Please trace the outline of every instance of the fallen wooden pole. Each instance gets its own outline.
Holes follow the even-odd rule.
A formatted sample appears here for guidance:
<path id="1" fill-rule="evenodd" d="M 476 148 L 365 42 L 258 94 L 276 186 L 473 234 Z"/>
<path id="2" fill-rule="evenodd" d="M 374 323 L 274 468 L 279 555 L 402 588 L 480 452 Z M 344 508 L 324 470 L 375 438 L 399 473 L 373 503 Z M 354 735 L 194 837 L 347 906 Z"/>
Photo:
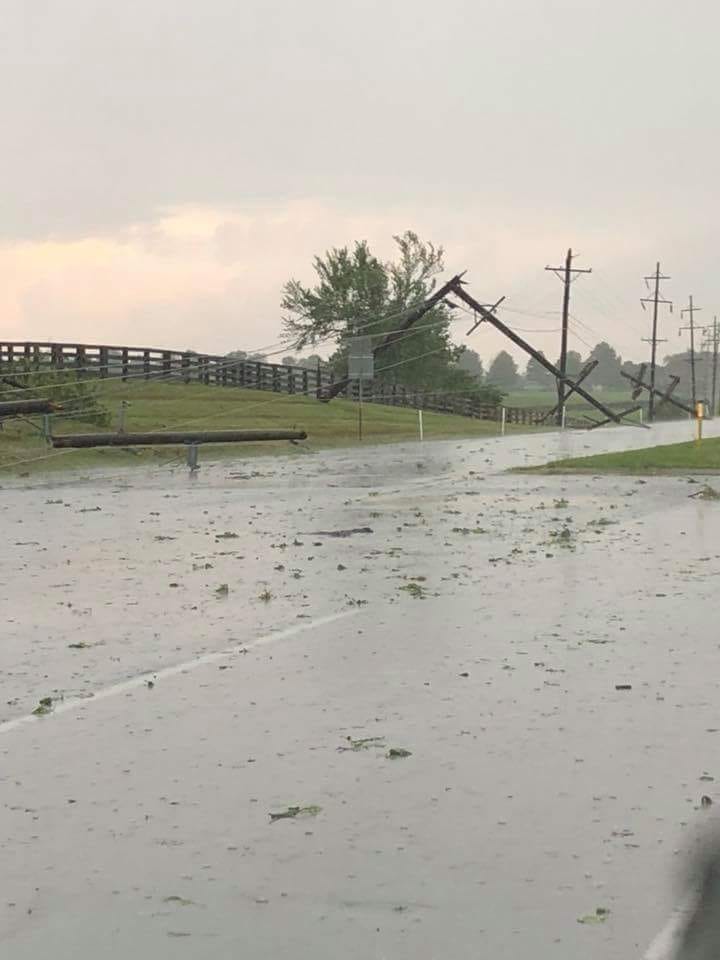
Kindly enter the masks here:
<path id="1" fill-rule="evenodd" d="M 672 397 L 671 394 L 675 389 L 679 382 L 680 377 L 672 377 L 672 383 L 665 392 L 656 388 L 652 387 L 640 378 L 621 371 L 621 376 L 633 383 L 638 388 L 644 389 L 653 395 L 661 398 L 659 403 L 656 409 L 660 407 L 663 402 L 667 402 L 681 410 L 695 417 L 695 410 L 691 407 Z"/>
<path id="2" fill-rule="evenodd" d="M 58 406 L 48 399 L 26 399 L 24 400 L 17 400 L 0 402 L 0 417 L 8 416 L 50 413 L 59 408 Z"/>
<path id="3" fill-rule="evenodd" d="M 53 448 L 81 448 L 107 446 L 124 447 L 135 446 L 252 442 L 282 440 L 303 440 L 307 438 L 306 432 L 297 430 L 223 430 L 217 431 L 172 432 L 156 433 L 127 433 L 123 434 L 113 433 L 52 436 Z"/>
<path id="4" fill-rule="evenodd" d="M 564 396 L 564 406 L 567 400 L 575 391 L 577 385 L 581 384 L 594 369 L 600 361 L 592 360 L 587 362 L 583 368 L 579 373 L 576 380 Z M 544 415 L 541 422 L 555 415 L 559 409 L 557 405 Z"/>
<path id="5" fill-rule="evenodd" d="M 508 338 L 532 357 L 558 380 L 572 387 L 575 392 L 611 420 L 618 423 L 621 419 L 608 407 L 582 388 L 577 381 L 566 376 L 540 352 L 536 350 L 527 342 L 463 289 L 460 280 L 454 278 L 451 282 L 452 292 Z"/>
<path id="6" fill-rule="evenodd" d="M 594 425 L 588 428 L 591 430 L 597 427 L 603 426 L 611 422 L 608 418 L 601 421 L 595 420 L 586 414 L 583 418 L 589 421 Z M 637 405 L 624 410 L 617 415 L 622 419 L 626 418 L 631 414 L 639 411 L 642 409 L 642 405 Z M 627 421 L 629 425 L 635 426 L 646 429 L 650 429 L 649 426 L 641 422 Z"/>

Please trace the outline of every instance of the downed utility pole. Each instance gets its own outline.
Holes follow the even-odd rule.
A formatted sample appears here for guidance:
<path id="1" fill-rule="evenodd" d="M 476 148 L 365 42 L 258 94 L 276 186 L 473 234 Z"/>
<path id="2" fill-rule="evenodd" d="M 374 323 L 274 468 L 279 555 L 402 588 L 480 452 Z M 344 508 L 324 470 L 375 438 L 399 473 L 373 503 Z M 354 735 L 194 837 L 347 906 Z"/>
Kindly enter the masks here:
<path id="1" fill-rule="evenodd" d="M 54 448 L 81 448 L 107 446 L 121 447 L 190 444 L 250 442 L 281 440 L 303 440 L 307 438 L 306 431 L 290 430 L 222 430 L 212 431 L 137 433 L 119 434 L 115 433 L 64 435 L 51 437 Z"/>
<path id="2" fill-rule="evenodd" d="M 572 386 L 564 396 L 564 403 L 576 391 L 576 387 L 584 381 L 600 362 L 596 358 L 587 362 L 579 372 L 575 381 L 575 385 Z M 562 415 L 562 407 L 556 406 L 543 415 L 541 423 L 554 416 L 559 409 Z"/>
<path id="3" fill-rule="evenodd" d="M 546 266 L 544 270 L 554 272 L 564 284 L 562 316 L 561 350 L 559 364 L 560 376 L 557 380 L 558 403 L 557 408 L 557 422 L 559 426 L 562 422 L 562 409 L 566 399 L 565 388 L 567 369 L 567 347 L 569 316 L 570 286 L 577 275 L 592 273 L 592 268 L 582 269 L 572 267 L 573 254 L 572 249 L 568 249 L 564 267 L 554 267 Z"/>
<path id="4" fill-rule="evenodd" d="M 386 335 L 385 339 L 372 350 L 374 357 L 386 350 L 394 343 L 403 336 L 408 329 L 448 295 L 456 282 L 459 283 L 465 272 L 455 276 L 441 287 L 427 299 L 410 311 L 397 329 Z M 350 383 L 350 378 L 346 377 L 333 384 L 318 398 L 327 403 L 345 389 Z"/>
<path id="5" fill-rule="evenodd" d="M 23 415 L 42 414 L 46 414 L 62 408 L 61 406 L 48 399 L 26 399 L 0 402 L 0 417 Z"/>
<path id="6" fill-rule="evenodd" d="M 606 418 L 603 420 L 598 421 L 584 413 L 584 419 L 588 420 L 593 425 L 587 429 L 591 430 L 608 424 L 610 420 Z M 642 405 L 638 404 L 622 411 L 621 416 L 623 417 L 627 417 L 633 413 L 642 410 Z M 651 428 L 647 425 L 639 423 L 636 425 L 647 430 Z"/>
<path id="7" fill-rule="evenodd" d="M 652 422 L 655 416 L 655 395 L 656 361 L 657 343 L 662 342 L 668 342 L 664 339 L 658 339 L 657 335 L 658 319 L 658 308 L 660 303 L 668 304 L 672 314 L 672 301 L 661 298 L 659 287 L 661 280 L 667 280 L 671 278 L 660 273 L 660 262 L 657 262 L 655 272 L 652 276 L 644 278 L 647 287 L 650 280 L 654 280 L 654 292 L 653 297 L 641 298 L 641 304 L 644 311 L 646 303 L 653 303 L 653 313 L 652 336 L 649 341 L 646 337 L 643 342 L 649 342 L 651 346 L 650 379 L 651 391 L 649 395 L 648 412 L 648 419 Z"/>
<path id="8" fill-rule="evenodd" d="M 689 297 L 689 306 L 681 311 L 681 315 L 689 314 L 690 319 L 688 325 L 679 328 L 679 334 L 686 330 L 690 331 L 690 355 L 691 377 L 692 405 L 694 411 L 697 400 L 695 364 L 695 344 L 694 337 L 695 331 L 694 316 L 695 312 L 700 311 L 702 308 L 694 306 L 692 294 Z"/>
<path id="9" fill-rule="evenodd" d="M 623 416 L 616 413 L 589 393 L 574 380 L 561 374 L 560 370 L 553 364 L 540 352 L 536 350 L 527 342 L 463 289 L 461 278 L 454 278 L 452 292 L 480 315 L 486 321 L 490 323 L 513 342 L 532 357 L 558 380 L 571 387 L 576 393 L 601 412 L 610 420 L 619 423 Z"/>
<path id="10" fill-rule="evenodd" d="M 635 385 L 635 389 L 633 392 L 633 397 L 638 396 L 641 389 L 652 391 L 653 395 L 660 398 L 656 408 L 657 410 L 663 403 L 668 402 L 679 409 L 694 416 L 696 415 L 695 409 L 690 407 L 671 396 L 681 379 L 676 376 L 672 376 L 670 385 L 664 392 L 643 381 L 643 375 L 642 370 L 637 376 L 621 371 L 621 375 Z"/>

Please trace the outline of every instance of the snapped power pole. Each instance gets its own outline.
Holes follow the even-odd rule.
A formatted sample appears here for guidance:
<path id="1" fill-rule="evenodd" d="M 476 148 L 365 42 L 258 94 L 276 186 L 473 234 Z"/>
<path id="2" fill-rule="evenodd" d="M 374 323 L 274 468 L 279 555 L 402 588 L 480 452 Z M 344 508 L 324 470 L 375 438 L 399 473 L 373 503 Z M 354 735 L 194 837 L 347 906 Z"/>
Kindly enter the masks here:
<path id="1" fill-rule="evenodd" d="M 592 272 L 591 268 L 586 269 L 572 268 L 572 262 L 574 258 L 572 249 L 568 249 L 564 267 L 557 267 L 545 266 L 546 270 L 555 273 L 564 285 L 563 296 L 561 346 L 559 368 L 561 375 L 557 380 L 558 405 L 556 418 L 558 425 L 562 425 L 563 409 L 566 397 L 565 391 L 567 372 L 567 346 L 569 317 L 570 287 L 574 279 L 581 274 L 588 274 Z"/>
<path id="2" fill-rule="evenodd" d="M 689 295 L 689 306 L 681 311 L 681 316 L 689 314 L 689 323 L 685 326 L 679 327 L 679 334 L 687 330 L 690 334 L 690 355 L 692 406 L 694 411 L 697 400 L 696 379 L 695 348 L 695 329 L 694 314 L 703 308 L 694 305 L 692 295 Z"/>
<path id="3" fill-rule="evenodd" d="M 644 338 L 644 342 L 649 342 L 651 346 L 650 379 L 650 389 L 648 405 L 648 419 L 652 422 L 655 417 L 655 396 L 657 343 L 668 341 L 657 338 L 659 303 L 668 304 L 672 313 L 672 301 L 660 297 L 660 280 L 670 280 L 670 277 L 661 274 L 659 261 L 655 272 L 652 276 L 643 278 L 649 289 L 650 280 L 654 281 L 654 291 L 652 297 L 641 298 L 641 306 L 646 310 L 646 304 L 653 303 L 652 337 L 650 339 Z"/>

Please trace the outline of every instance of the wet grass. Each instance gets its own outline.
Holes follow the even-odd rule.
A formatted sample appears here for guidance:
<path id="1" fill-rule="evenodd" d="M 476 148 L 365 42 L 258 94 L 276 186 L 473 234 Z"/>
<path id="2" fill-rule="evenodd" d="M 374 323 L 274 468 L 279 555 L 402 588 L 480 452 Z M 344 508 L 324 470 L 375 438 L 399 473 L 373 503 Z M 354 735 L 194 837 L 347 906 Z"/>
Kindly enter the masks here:
<path id="1" fill-rule="evenodd" d="M 542 473 L 571 473 L 578 472 L 598 474 L 631 474 L 694 473 L 709 473 L 720 472 L 720 438 L 704 439 L 701 443 L 688 442 L 657 446 L 644 449 L 560 460 L 535 468 L 518 468 L 517 472 Z"/>
<path id="2" fill-rule="evenodd" d="M 325 405 L 312 398 L 213 386 L 113 381 L 99 385 L 100 398 L 112 415 L 111 431 L 116 429 L 122 404 L 127 402 L 125 428 L 129 432 L 174 430 L 247 428 L 260 429 L 301 429 L 307 432 L 308 440 L 297 446 L 284 442 L 249 443 L 233 445 L 203 445 L 199 462 L 225 458 L 244 458 L 275 453 L 300 455 L 314 449 L 358 445 L 358 409 L 356 404 L 339 399 Z M 6 422 L 0 434 L 0 467 L 20 474 L 72 469 L 107 468 L 137 464 L 162 464 L 185 459 L 184 447 L 124 448 L 51 450 L 37 428 L 41 422 L 38 417 L 33 424 L 19 421 Z M 366 403 L 363 413 L 364 443 L 371 444 L 418 440 L 416 410 Z M 498 423 L 430 412 L 424 412 L 424 435 L 427 440 L 498 435 Z M 51 427 L 55 434 L 99 432 L 97 428 L 79 419 L 55 417 Z M 529 429 L 511 426 L 507 429 L 519 432 Z"/>

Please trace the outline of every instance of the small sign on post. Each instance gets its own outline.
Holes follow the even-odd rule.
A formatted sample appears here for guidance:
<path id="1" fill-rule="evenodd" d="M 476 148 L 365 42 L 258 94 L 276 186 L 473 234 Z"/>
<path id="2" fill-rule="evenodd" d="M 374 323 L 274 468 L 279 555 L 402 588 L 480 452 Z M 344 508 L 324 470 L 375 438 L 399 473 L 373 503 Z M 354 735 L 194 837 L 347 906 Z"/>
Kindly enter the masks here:
<path id="1" fill-rule="evenodd" d="M 359 440 L 363 440 L 363 380 L 372 380 L 374 376 L 374 357 L 372 347 L 372 339 L 369 335 L 350 339 L 348 354 L 348 379 L 358 381 L 358 434 Z"/>

